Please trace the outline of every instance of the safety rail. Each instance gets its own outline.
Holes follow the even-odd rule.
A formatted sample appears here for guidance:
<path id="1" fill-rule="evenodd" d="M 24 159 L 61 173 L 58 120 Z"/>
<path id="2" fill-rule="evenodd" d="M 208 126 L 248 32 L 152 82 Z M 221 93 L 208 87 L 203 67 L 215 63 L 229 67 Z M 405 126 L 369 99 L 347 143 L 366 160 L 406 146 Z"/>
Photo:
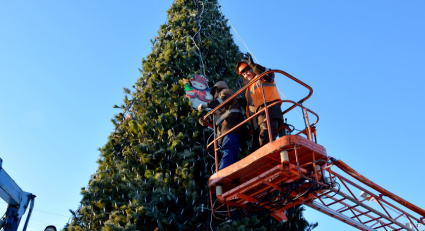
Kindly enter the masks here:
<path id="1" fill-rule="evenodd" d="M 261 114 L 265 112 L 267 127 L 270 127 L 269 112 L 269 108 L 274 106 L 278 104 L 282 105 L 282 103 L 293 103 L 289 107 L 284 110 L 282 114 L 285 115 L 296 107 L 300 107 L 303 111 L 304 117 L 306 121 L 306 127 L 295 135 L 305 134 L 310 141 L 313 141 L 313 136 L 316 136 L 314 125 L 318 123 L 319 118 L 317 114 L 302 105 L 313 93 L 313 89 L 308 85 L 296 78 L 286 72 L 279 70 L 271 70 L 266 72 L 265 72 L 251 80 L 249 84 L 246 85 L 239 90 L 233 95 L 227 99 L 217 107 L 213 109 L 204 116 L 203 119 L 206 124 L 214 130 L 214 139 L 211 143 L 207 145 L 207 151 L 209 151 L 211 146 L 214 145 L 214 153 L 215 159 L 216 173 L 218 170 L 218 156 L 217 151 L 219 150 L 218 145 L 218 140 L 237 129 Z M 279 73 L 287 77 L 297 83 L 303 86 L 309 90 L 308 94 L 303 98 L 297 102 L 290 100 L 283 100 L 275 101 L 269 104 L 268 105 L 265 99 L 264 89 L 261 84 L 263 95 L 263 99 L 265 107 L 261 110 L 252 115 L 239 124 L 234 127 L 225 133 L 217 137 L 215 123 L 216 119 L 213 114 L 223 106 L 230 102 L 236 97 L 248 89 L 251 85 L 255 83 L 267 75 L 273 73 Z M 310 124 L 308 114 L 309 113 L 313 114 L 316 118 L 316 122 Z M 273 140 L 270 128 L 268 131 L 269 140 Z M 283 123 L 278 129 L 279 131 L 285 128 Z M 212 124 L 207 120 L 212 115 Z"/>

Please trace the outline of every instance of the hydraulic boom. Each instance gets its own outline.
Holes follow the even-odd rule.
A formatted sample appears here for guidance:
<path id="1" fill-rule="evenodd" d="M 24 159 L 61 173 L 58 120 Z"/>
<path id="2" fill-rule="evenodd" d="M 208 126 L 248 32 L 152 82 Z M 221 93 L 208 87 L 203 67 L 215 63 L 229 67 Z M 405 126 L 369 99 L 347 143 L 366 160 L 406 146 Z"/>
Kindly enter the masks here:
<path id="1" fill-rule="evenodd" d="M 27 208 L 30 204 L 30 207 L 26 221 L 22 230 L 25 231 L 34 205 L 34 201 L 35 195 L 27 192 L 23 191 L 7 173 L 2 166 L 2 159 L 0 159 L 0 196 L 8 205 L 5 215 L 1 218 L 0 223 L 0 230 L 11 231 L 15 231 L 17 230 L 22 217 L 24 215 Z"/>

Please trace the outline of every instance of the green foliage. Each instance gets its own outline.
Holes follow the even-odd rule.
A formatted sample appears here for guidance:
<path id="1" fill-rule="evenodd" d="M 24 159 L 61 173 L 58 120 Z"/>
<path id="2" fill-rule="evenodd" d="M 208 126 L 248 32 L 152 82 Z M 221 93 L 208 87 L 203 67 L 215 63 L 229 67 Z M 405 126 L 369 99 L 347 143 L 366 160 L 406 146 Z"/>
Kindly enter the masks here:
<path id="1" fill-rule="evenodd" d="M 182 79 L 195 74 L 204 74 L 213 83 L 223 79 L 235 90 L 240 89 L 240 80 L 234 69 L 236 62 L 241 59 L 242 54 L 234 43 L 224 17 L 220 14 L 216 0 L 195 1 L 191 0 L 175 0 L 168 12 L 168 22 L 160 27 L 157 38 L 152 39 L 152 52 L 142 60 L 141 76 L 134 85 L 132 90 L 124 88 L 126 95 L 121 106 L 113 106 L 121 111 L 111 120 L 115 127 L 106 144 L 101 148 L 97 171 L 92 176 L 87 186 L 81 189 L 82 198 L 79 209 L 71 212 L 73 217 L 69 223 L 65 226 L 65 230 L 156 230 L 207 230 L 210 226 L 224 230 L 277 230 L 282 226 L 276 222 L 267 223 L 269 216 L 248 218 L 230 223 L 222 223 L 217 220 L 211 220 L 210 205 L 207 182 L 215 161 L 203 152 L 204 130 L 197 122 L 201 114 L 192 109 L 185 95 Z"/>

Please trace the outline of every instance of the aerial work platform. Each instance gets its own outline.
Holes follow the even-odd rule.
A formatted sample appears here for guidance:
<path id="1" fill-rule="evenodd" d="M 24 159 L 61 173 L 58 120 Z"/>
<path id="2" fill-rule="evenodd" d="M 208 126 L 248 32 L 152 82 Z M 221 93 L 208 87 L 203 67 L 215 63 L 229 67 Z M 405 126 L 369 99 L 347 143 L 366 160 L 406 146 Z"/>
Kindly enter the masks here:
<path id="1" fill-rule="evenodd" d="M 204 120 L 211 128 L 215 127 L 209 120 L 219 108 L 232 100 L 261 78 L 270 73 L 281 74 L 285 76 L 308 89 L 309 93 L 299 101 L 283 100 L 269 104 L 265 103 L 266 107 L 259 111 L 225 134 L 218 136 L 214 133 L 214 139 L 206 148 L 214 153 L 216 170 L 209 180 L 209 186 L 212 213 L 216 219 L 232 220 L 254 215 L 268 214 L 282 223 L 287 221 L 286 210 L 299 204 L 303 204 L 361 230 L 411 230 L 420 231 L 425 229 L 425 210 L 395 195 L 381 187 L 357 172 L 342 161 L 328 156 L 325 148 L 316 142 L 316 125 L 319 118 L 317 114 L 302 105 L 312 94 L 312 88 L 306 84 L 285 72 L 278 70 L 271 70 L 258 76 L 228 99 L 205 115 Z M 258 115 L 264 112 L 269 128 L 268 108 L 280 103 L 284 117 L 295 109 L 301 109 L 305 127 L 298 130 L 291 128 L 286 123 L 278 129 L 286 131 L 275 140 L 268 143 L 239 161 L 223 169 L 218 170 L 218 141 L 239 126 L 242 126 Z M 310 116 L 315 116 L 315 121 L 310 123 Z M 269 140 L 273 139 L 269 131 Z"/>
<path id="2" fill-rule="evenodd" d="M 249 210 L 244 211 L 245 215 L 264 212 L 264 209 L 271 212 L 274 217 L 279 213 L 290 207 L 308 200 L 312 199 L 310 192 L 323 188 L 324 190 L 331 187 L 327 184 L 321 184 L 322 178 L 322 166 L 327 160 L 326 151 L 322 146 L 310 142 L 301 136 L 287 135 L 265 145 L 240 161 L 219 171 L 210 177 L 209 182 L 209 187 L 212 193 L 216 194 L 218 199 L 221 203 L 229 205 L 233 207 L 244 207 L 251 203 L 257 204 L 254 206 L 250 206 Z M 285 192 L 284 194 L 276 195 L 272 198 L 263 199 L 263 197 L 273 194 L 274 191 Z M 308 180 L 314 178 L 315 184 L 311 184 Z M 286 218 L 277 217 L 278 221 Z"/>

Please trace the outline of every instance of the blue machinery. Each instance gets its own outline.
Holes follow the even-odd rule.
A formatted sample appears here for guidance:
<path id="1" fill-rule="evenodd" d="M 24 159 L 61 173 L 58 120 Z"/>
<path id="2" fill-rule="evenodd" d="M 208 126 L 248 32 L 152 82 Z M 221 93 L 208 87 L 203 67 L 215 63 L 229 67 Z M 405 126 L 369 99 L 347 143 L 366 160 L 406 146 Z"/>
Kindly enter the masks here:
<path id="1" fill-rule="evenodd" d="M 27 192 L 23 191 L 7 173 L 2 166 L 2 160 L 0 157 L 0 196 L 8 205 L 7 210 L 5 214 L 0 220 L 0 230 L 9 231 L 16 231 L 22 218 L 25 213 L 26 209 L 30 206 L 29 210 L 24 226 L 22 230 L 25 231 L 27 227 L 32 210 L 34 205 L 34 201 L 35 195 Z"/>

